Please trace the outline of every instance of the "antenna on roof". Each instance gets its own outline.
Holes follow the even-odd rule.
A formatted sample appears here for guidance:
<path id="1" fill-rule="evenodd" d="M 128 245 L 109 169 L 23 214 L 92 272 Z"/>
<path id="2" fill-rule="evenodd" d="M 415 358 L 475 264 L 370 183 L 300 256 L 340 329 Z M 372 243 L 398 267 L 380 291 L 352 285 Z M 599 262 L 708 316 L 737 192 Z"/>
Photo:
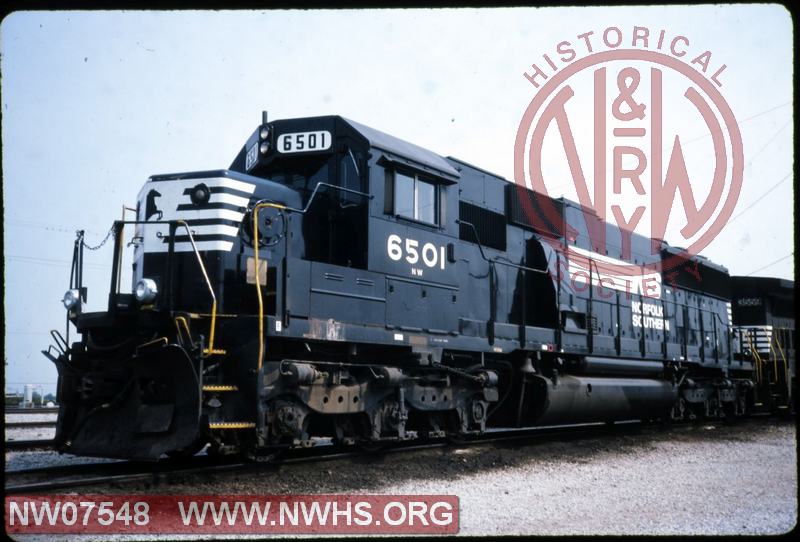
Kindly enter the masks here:
<path id="1" fill-rule="evenodd" d="M 263 112 L 262 110 L 262 124 L 267 124 L 268 122 L 268 112 L 264 110 Z"/>

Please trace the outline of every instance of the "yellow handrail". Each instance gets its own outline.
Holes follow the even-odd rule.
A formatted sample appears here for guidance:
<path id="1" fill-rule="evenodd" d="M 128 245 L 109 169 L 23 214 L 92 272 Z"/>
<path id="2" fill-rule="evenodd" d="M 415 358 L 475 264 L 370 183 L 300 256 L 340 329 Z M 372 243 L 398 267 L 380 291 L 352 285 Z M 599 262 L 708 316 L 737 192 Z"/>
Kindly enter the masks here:
<path id="1" fill-rule="evenodd" d="M 266 203 L 259 203 L 254 207 L 253 214 L 254 246 L 254 261 L 255 281 L 257 293 L 259 310 L 258 318 L 259 328 L 259 351 L 257 363 L 258 371 L 262 369 L 264 350 L 263 309 L 263 302 L 261 293 L 259 255 L 258 216 L 260 209 L 269 207 L 281 210 L 287 209 L 284 205 L 264 202 Z"/>
<path id="2" fill-rule="evenodd" d="M 182 316 L 175 317 L 175 323 L 176 327 L 179 336 L 181 332 L 180 325 L 182 323 L 188 339 L 191 343 L 191 333 L 186 318 Z"/>
<path id="3" fill-rule="evenodd" d="M 777 369 L 777 357 L 774 350 L 771 339 L 770 342 L 770 354 L 772 358 L 773 364 L 773 374 L 774 380 L 770 383 L 775 384 L 779 383 L 778 382 Z"/>
<path id="4" fill-rule="evenodd" d="M 182 220 L 177 220 L 176 223 L 183 226 L 186 230 L 194 252 L 212 299 L 211 318 L 209 336 L 209 345 L 204 354 L 209 355 L 219 353 L 224 353 L 224 351 L 214 349 L 215 329 L 217 302 L 215 294 L 206 270 L 204 264 L 197 248 L 191 231 L 187 222 Z"/>
<path id="5" fill-rule="evenodd" d="M 784 368 L 785 382 L 788 390 L 790 391 L 791 387 L 789 381 L 788 363 L 787 358 L 784 352 L 780 343 L 777 332 L 776 334 L 777 329 L 773 329 L 773 336 L 775 339 L 775 344 L 781 356 L 783 362 Z M 784 329 L 783 327 L 778 329 Z"/>
<path id="6" fill-rule="evenodd" d="M 760 356 L 753 343 L 751 330 L 747 329 L 747 340 L 756 363 L 756 376 L 757 382 L 761 383 L 761 360 Z"/>

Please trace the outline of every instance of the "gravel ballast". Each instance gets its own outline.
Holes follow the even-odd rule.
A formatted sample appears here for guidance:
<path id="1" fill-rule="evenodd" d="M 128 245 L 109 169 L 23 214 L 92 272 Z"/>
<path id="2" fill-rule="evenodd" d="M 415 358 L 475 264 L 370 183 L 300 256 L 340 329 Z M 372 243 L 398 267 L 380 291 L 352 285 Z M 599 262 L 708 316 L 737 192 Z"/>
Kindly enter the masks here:
<path id="1" fill-rule="evenodd" d="M 307 494 L 312 493 L 447 494 L 460 496 L 460 535 L 637 534 L 709 534 L 720 535 L 784 533 L 794 528 L 797 516 L 796 428 L 792 422 L 752 420 L 734 425 L 713 424 L 617 431 L 605 435 L 562 441 L 557 440 L 471 445 L 285 466 L 255 472 L 197 476 L 159 487 L 133 486 L 94 488 L 79 493 Z"/>

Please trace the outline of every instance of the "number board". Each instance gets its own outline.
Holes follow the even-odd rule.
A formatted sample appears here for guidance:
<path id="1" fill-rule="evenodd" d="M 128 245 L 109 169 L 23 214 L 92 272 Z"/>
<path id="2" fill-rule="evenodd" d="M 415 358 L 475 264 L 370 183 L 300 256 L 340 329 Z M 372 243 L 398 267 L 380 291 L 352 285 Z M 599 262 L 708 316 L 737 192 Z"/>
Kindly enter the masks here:
<path id="1" fill-rule="evenodd" d="M 327 131 L 316 131 L 312 132 L 302 132 L 281 134 L 277 139 L 276 149 L 283 154 L 305 152 L 322 151 L 327 150 L 331 147 L 332 141 L 331 133 Z"/>
<path id="2" fill-rule="evenodd" d="M 245 169 L 248 171 L 255 165 L 258 159 L 258 142 L 254 142 L 251 146 L 247 151 L 246 156 L 246 160 Z"/>

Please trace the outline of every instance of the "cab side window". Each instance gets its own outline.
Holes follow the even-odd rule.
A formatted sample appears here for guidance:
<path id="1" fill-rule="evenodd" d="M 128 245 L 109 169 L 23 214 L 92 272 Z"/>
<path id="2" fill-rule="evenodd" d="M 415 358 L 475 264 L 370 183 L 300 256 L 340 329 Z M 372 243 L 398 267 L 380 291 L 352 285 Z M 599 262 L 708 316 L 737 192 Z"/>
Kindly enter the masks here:
<path id="1" fill-rule="evenodd" d="M 396 171 L 394 175 L 394 187 L 393 196 L 394 207 L 393 211 L 395 215 L 426 223 L 432 225 L 439 225 L 438 185 L 416 175 Z"/>

